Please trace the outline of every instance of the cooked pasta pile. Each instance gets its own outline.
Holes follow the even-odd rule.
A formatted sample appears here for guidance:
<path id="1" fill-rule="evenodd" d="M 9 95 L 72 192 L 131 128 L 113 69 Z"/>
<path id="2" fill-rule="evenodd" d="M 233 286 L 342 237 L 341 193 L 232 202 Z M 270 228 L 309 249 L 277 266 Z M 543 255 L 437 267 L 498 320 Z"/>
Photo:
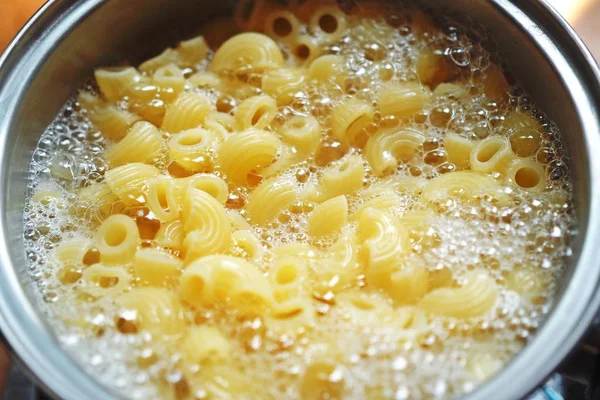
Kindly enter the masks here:
<path id="1" fill-rule="evenodd" d="M 138 66 L 96 69 L 95 84 L 80 92 L 43 136 L 33 156 L 30 173 L 31 196 L 25 209 L 25 238 L 31 273 L 43 293 L 44 306 L 64 346 L 94 375 L 129 398 L 205 399 L 440 399 L 465 394 L 496 373 L 525 344 L 551 307 L 558 277 L 570 253 L 568 239 L 573 222 L 569 178 L 557 129 L 517 86 L 511 85 L 496 56 L 483 49 L 492 42 L 481 29 L 465 27 L 416 9 L 381 9 L 368 4 L 344 7 L 320 2 L 280 5 L 257 1 L 243 3 L 234 17 L 207 24 L 204 35 L 185 41 Z"/>

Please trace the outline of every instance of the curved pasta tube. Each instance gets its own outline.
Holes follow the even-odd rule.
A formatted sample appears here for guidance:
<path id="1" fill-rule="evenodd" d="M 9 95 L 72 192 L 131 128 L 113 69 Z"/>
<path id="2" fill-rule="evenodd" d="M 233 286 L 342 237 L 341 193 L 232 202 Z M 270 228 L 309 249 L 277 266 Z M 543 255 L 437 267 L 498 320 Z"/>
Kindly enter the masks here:
<path id="1" fill-rule="evenodd" d="M 477 196 L 489 195 L 496 199 L 500 206 L 507 205 L 510 201 L 510 196 L 503 190 L 503 186 L 492 177 L 481 173 L 469 171 L 458 171 L 439 176 L 431 181 L 422 190 L 421 197 L 426 201 L 433 201 L 441 199 L 445 199 L 452 196 L 457 196 L 466 200 L 471 199 Z"/>
<path id="2" fill-rule="evenodd" d="M 360 196 L 363 198 L 367 198 L 392 192 L 403 194 L 413 195 L 422 189 L 423 187 L 428 181 L 424 179 L 416 177 L 399 175 L 394 175 L 379 180 L 360 192 Z"/>
<path id="3" fill-rule="evenodd" d="M 325 251 L 325 257 L 345 269 L 356 267 L 358 260 L 358 243 L 356 235 L 351 229 L 343 232 L 338 240 Z"/>
<path id="4" fill-rule="evenodd" d="M 156 234 L 154 241 L 157 245 L 166 248 L 176 251 L 180 251 L 181 250 L 184 237 L 183 224 L 182 220 L 174 220 L 169 222 L 161 224 L 161 226 Z"/>
<path id="5" fill-rule="evenodd" d="M 221 142 L 233 132 L 235 128 L 235 117 L 227 113 L 221 112 L 211 112 L 207 117 L 204 123 L 205 128 L 212 131 L 216 136 L 220 142 Z"/>
<path id="6" fill-rule="evenodd" d="M 374 108 L 369 104 L 355 98 L 350 98 L 333 108 L 331 112 L 331 125 L 333 135 L 343 142 L 348 142 L 353 143 L 355 138 L 359 132 L 368 126 L 372 122 L 374 114 Z"/>
<path id="7" fill-rule="evenodd" d="M 242 253 L 242 255 L 238 255 L 250 261 L 258 262 L 261 261 L 265 251 L 259 239 L 249 230 L 239 230 L 232 234 L 233 243 L 233 247 L 239 249 L 238 251 Z"/>
<path id="8" fill-rule="evenodd" d="M 279 155 L 275 162 L 274 161 L 271 165 L 260 170 L 260 176 L 265 179 L 273 177 L 285 171 L 290 169 L 294 165 L 303 162 L 305 158 L 294 147 L 287 145 L 283 145 L 280 149 Z"/>
<path id="9" fill-rule="evenodd" d="M 269 307 L 273 300 L 273 293 L 269 283 L 256 266 L 241 258 L 220 255 L 200 258 L 189 265 L 185 270 L 180 278 L 180 284 L 179 293 L 182 299 L 194 307 L 204 307 L 213 305 L 217 303 L 228 303 L 240 311 L 257 311 L 257 302 L 261 302 L 260 307 Z M 251 301 L 247 302 L 251 295 Z"/>
<path id="10" fill-rule="evenodd" d="M 118 140 L 124 137 L 129 129 L 133 124 L 142 118 L 130 112 L 121 109 L 114 105 L 103 103 L 98 97 L 86 92 L 81 92 L 78 97 L 78 101 L 86 111 L 86 116 L 95 127 L 106 137 L 113 140 Z"/>
<path id="11" fill-rule="evenodd" d="M 269 125 L 275 116 L 277 109 L 276 101 L 272 97 L 265 95 L 258 95 L 246 99 L 239 104 L 235 112 L 235 117 L 238 130 L 242 130 L 250 128 L 264 129 Z"/>
<path id="12" fill-rule="evenodd" d="M 378 288 L 389 288 L 392 271 L 399 266 L 408 249 L 409 243 L 408 233 L 401 225 L 395 224 L 391 217 L 383 211 L 371 208 L 367 208 L 361 214 L 358 224 L 358 231 L 359 237 L 362 241 L 361 256 L 365 265 L 367 266 L 366 276 L 369 283 Z"/>
<path id="13" fill-rule="evenodd" d="M 525 269 L 512 270 L 506 278 L 506 287 L 515 291 L 523 298 L 528 301 L 531 301 L 544 295 L 544 280 L 541 271 L 530 268 Z"/>
<path id="14" fill-rule="evenodd" d="M 230 362 L 225 364 L 214 362 L 216 363 L 207 363 L 198 371 L 196 380 L 191 381 L 193 390 L 195 384 L 199 389 L 192 393 L 207 393 L 207 398 L 214 399 L 238 399 L 247 397 L 250 398 L 260 398 L 261 394 L 257 393 L 253 390 L 253 384 L 240 368 L 235 366 Z"/>
<path id="15" fill-rule="evenodd" d="M 100 226 L 96 234 L 95 243 L 100 253 L 100 258 L 102 263 L 114 265 L 117 264 L 125 264 L 133 260 L 140 238 L 138 228 L 134 220 L 124 215 L 120 214 L 108 217 Z"/>
<path id="16" fill-rule="evenodd" d="M 319 81 L 319 82 L 328 83 L 332 82 L 337 84 L 341 84 L 346 74 L 346 67 L 344 57 L 337 55 L 323 55 L 313 60 L 308 68 L 308 74 L 311 79 Z"/>
<path id="17" fill-rule="evenodd" d="M 346 15 L 336 6 L 332 5 L 332 6 L 319 7 L 309 21 L 309 29 L 322 41 L 329 43 L 333 42 L 341 38 L 345 34 L 347 26 Z"/>
<path id="18" fill-rule="evenodd" d="M 465 98 L 468 93 L 464 85 L 455 83 L 441 83 L 436 87 L 434 91 L 434 95 L 438 97 L 453 97 L 459 99 Z"/>
<path id="19" fill-rule="evenodd" d="M 213 131 L 200 128 L 195 128 L 173 135 L 168 142 L 168 150 L 170 159 L 188 171 L 195 172 L 206 170 L 210 162 L 206 160 L 210 158 L 210 150 L 213 149 L 218 142 Z"/>
<path id="20" fill-rule="evenodd" d="M 347 222 L 348 216 L 348 205 L 346 197 L 344 195 L 340 195 L 324 202 L 316 207 L 309 217 L 308 220 L 308 234 L 314 237 L 326 236 L 340 231 Z"/>
<path id="21" fill-rule="evenodd" d="M 393 308 L 386 300 L 375 293 L 369 294 L 356 291 L 350 291 L 341 293 L 336 296 L 336 303 L 341 309 L 343 315 L 354 323 L 368 326 L 392 321 L 395 316 Z"/>
<path id="22" fill-rule="evenodd" d="M 180 201 L 178 201 L 176 183 L 174 179 L 169 176 L 163 175 L 156 176 L 158 177 L 150 178 L 147 182 L 147 189 L 145 195 L 145 203 L 148 208 L 161 223 L 168 222 L 178 218 L 180 211 Z"/>
<path id="23" fill-rule="evenodd" d="M 292 204 L 297 197 L 296 188 L 296 184 L 289 179 L 272 178 L 262 182 L 248 197 L 246 208 L 251 222 L 262 226 L 272 221 L 287 207 Z"/>
<path id="24" fill-rule="evenodd" d="M 83 270 L 82 275 L 84 285 L 81 290 L 95 297 L 112 296 L 123 291 L 129 286 L 129 282 L 131 278 L 124 268 L 113 266 L 109 267 L 99 264 L 95 264 Z"/>
<path id="25" fill-rule="evenodd" d="M 177 50 L 181 60 L 184 64 L 177 65 L 181 67 L 188 66 L 193 66 L 199 62 L 205 60 L 211 50 L 203 36 L 198 36 L 193 38 L 180 42 Z"/>
<path id="26" fill-rule="evenodd" d="M 64 266 L 82 266 L 84 263 L 84 257 L 93 244 L 89 239 L 81 238 L 76 238 L 62 243 L 57 247 L 54 253 L 57 260 Z"/>
<path id="27" fill-rule="evenodd" d="M 320 399 L 343 399 L 346 389 L 348 376 L 346 376 L 348 373 L 342 365 L 329 358 L 323 358 L 310 363 L 307 367 L 302 378 L 300 389 L 301 399 L 305 400 Z"/>
<path id="28" fill-rule="evenodd" d="M 122 315 L 133 312 L 135 317 L 132 321 L 136 327 L 138 332 L 145 331 L 162 339 L 172 339 L 177 338 L 184 332 L 185 328 L 184 310 L 182 305 L 177 297 L 172 291 L 162 288 L 135 288 L 129 292 L 118 297 L 116 301 L 125 311 Z"/>
<path id="29" fill-rule="evenodd" d="M 205 192 L 192 188 L 188 188 L 183 202 L 182 219 L 184 224 L 183 228 L 186 235 L 183 242 L 186 263 L 200 257 L 207 255 L 225 252 L 230 247 L 231 241 L 231 224 L 223 206 L 215 199 Z"/>
<path id="30" fill-rule="evenodd" d="M 291 256 L 307 260 L 315 259 L 317 255 L 316 250 L 306 243 L 291 243 L 287 244 L 284 244 L 272 249 L 272 252 L 275 257 L 280 257 Z"/>
<path id="31" fill-rule="evenodd" d="M 255 70 L 266 70 L 281 67 L 284 62 L 282 52 L 274 41 L 266 35 L 257 33 L 243 33 L 234 36 L 222 44 L 215 54 L 210 66 L 212 72 L 221 72 L 225 70 L 235 71 L 240 67 L 248 65 Z"/>
<path id="32" fill-rule="evenodd" d="M 416 307 L 408 306 L 397 307 L 394 314 L 394 320 L 398 329 L 396 333 L 401 344 L 407 341 L 413 341 L 416 339 L 426 331 L 428 327 L 428 319 L 424 312 Z"/>
<path id="33" fill-rule="evenodd" d="M 130 163 L 108 170 L 105 175 L 105 182 L 114 194 L 126 205 L 138 205 L 145 201 L 144 192 L 147 186 L 147 181 L 161 174 L 155 167 L 139 163 Z"/>
<path id="34" fill-rule="evenodd" d="M 400 118 L 407 118 L 411 117 L 423 109 L 431 100 L 432 94 L 417 82 L 406 82 L 386 85 L 379 89 L 377 96 L 379 109 L 383 116 L 394 115 Z"/>
<path id="35" fill-rule="evenodd" d="M 176 180 L 177 192 L 177 198 L 183 200 L 186 193 L 189 188 L 193 188 L 205 192 L 214 198 L 220 203 L 224 205 L 226 202 L 229 195 L 229 189 L 227 183 L 221 178 L 213 174 L 205 173 L 200 173 L 187 178 L 180 178 Z"/>
<path id="36" fill-rule="evenodd" d="M 391 284 L 388 293 L 395 302 L 402 305 L 415 304 L 429 292 L 429 275 L 427 270 L 421 265 L 411 265 L 409 264 L 400 270 L 392 273 L 391 278 Z"/>
<path id="37" fill-rule="evenodd" d="M 300 24 L 297 18 L 292 12 L 284 10 L 275 10 L 267 15 L 264 26 L 266 34 L 271 37 L 281 40 L 288 40 L 298 32 Z"/>
<path id="38" fill-rule="evenodd" d="M 301 69 L 274 69 L 265 72 L 262 77 L 261 86 L 263 92 L 266 93 L 276 99 L 278 104 L 288 104 L 292 102 L 295 94 L 301 90 L 305 81 L 305 75 Z"/>
<path id="39" fill-rule="evenodd" d="M 31 203 L 39 203 L 44 206 L 47 206 L 51 204 L 56 204 L 64 201 L 63 195 L 59 190 L 49 189 L 40 189 L 35 192 L 31 198 Z"/>
<path id="40" fill-rule="evenodd" d="M 364 155 L 376 175 L 381 176 L 394 171 L 400 162 L 406 163 L 413 159 L 425 141 L 425 137 L 420 133 L 413 130 L 406 129 L 398 131 L 390 130 L 379 132 L 369 138 L 366 145 Z"/>
<path id="41" fill-rule="evenodd" d="M 137 250 L 135 256 L 134 268 L 137 277 L 142 285 L 156 286 L 160 287 L 174 283 L 178 277 L 183 266 L 183 262 L 176 257 L 166 252 L 151 248 L 144 248 Z"/>
<path id="42" fill-rule="evenodd" d="M 465 282 L 461 287 L 455 288 L 443 288 L 437 289 L 429 293 L 420 301 L 418 307 L 431 314 L 461 319 L 465 319 L 483 316 L 494 307 L 497 297 L 497 290 L 495 282 L 483 271 L 474 271 L 467 274 Z"/>
<path id="43" fill-rule="evenodd" d="M 151 163 L 159 157 L 162 149 L 162 135 L 155 126 L 148 122 L 141 121 L 135 123 L 123 139 L 118 143 L 114 145 L 106 151 L 105 158 L 113 168 L 114 167 L 133 162 Z"/>
<path id="44" fill-rule="evenodd" d="M 321 177 L 318 190 L 320 195 L 319 198 L 325 200 L 341 195 L 350 195 L 356 192 L 362 187 L 365 174 L 362 157 L 358 155 L 347 155 L 336 165 L 326 168 Z"/>
<path id="45" fill-rule="evenodd" d="M 319 48 L 317 41 L 314 37 L 307 35 L 299 35 L 295 37 L 293 42 L 290 47 L 291 47 L 292 53 L 295 59 L 295 65 L 301 65 L 306 64 L 318 56 Z"/>
<path id="46" fill-rule="evenodd" d="M 471 169 L 485 173 L 496 172 L 504 172 L 512 156 L 509 143 L 507 139 L 499 136 L 493 136 L 482 140 L 475 145 L 470 155 L 470 161 Z"/>
<path id="47" fill-rule="evenodd" d="M 378 193 L 373 197 L 363 202 L 357 207 L 349 219 L 353 220 L 357 220 L 360 218 L 362 211 L 368 208 L 372 208 L 380 210 L 389 211 L 394 211 L 395 209 L 402 208 L 406 205 L 406 201 L 399 195 L 392 191 L 382 192 Z"/>
<path id="48" fill-rule="evenodd" d="M 528 159 L 515 159 L 510 164 L 506 172 L 507 179 L 521 189 L 532 192 L 541 192 L 545 190 L 546 186 L 546 175 L 544 167 L 534 160 Z"/>
<path id="49" fill-rule="evenodd" d="M 447 133 L 444 139 L 444 148 L 448 157 L 448 161 L 454 164 L 458 169 L 468 169 L 470 166 L 471 155 L 472 151 L 475 146 L 475 142 L 454 133 Z"/>
<path id="50" fill-rule="evenodd" d="M 85 214 L 93 220 L 102 221 L 119 210 L 122 205 L 119 202 L 119 198 L 114 194 L 106 183 L 100 183 L 91 185 L 80 190 L 78 194 L 78 200 L 85 208 Z"/>
<path id="51" fill-rule="evenodd" d="M 199 365 L 209 362 L 222 362 L 229 359 L 233 346 L 226 336 L 221 333 L 219 329 L 209 326 L 196 326 L 189 328 L 183 340 L 180 348 L 183 358 L 188 366 Z"/>
<path id="52" fill-rule="evenodd" d="M 290 256 L 284 256 L 277 259 L 269 271 L 269 277 L 276 301 L 283 302 L 299 296 L 301 292 L 304 282 L 307 279 L 308 273 L 307 261 L 301 258 Z"/>
<path id="53" fill-rule="evenodd" d="M 318 122 L 313 116 L 302 116 L 296 115 L 286 121 L 279 131 L 282 136 L 284 142 L 293 145 L 299 154 L 307 157 L 314 153 L 319 143 L 321 135 L 321 130 Z"/>
<path id="54" fill-rule="evenodd" d="M 115 102 L 121 99 L 125 95 L 127 94 L 127 89 L 139 83 L 142 79 L 141 75 L 134 67 L 117 67 L 113 68 L 100 68 L 95 70 L 94 73 L 95 80 L 104 98 L 110 102 Z"/>
<path id="55" fill-rule="evenodd" d="M 432 89 L 436 89 L 438 85 L 451 79 L 452 75 L 457 73 L 451 67 L 453 65 L 443 52 L 439 50 L 424 49 L 419 55 L 416 61 L 416 70 L 420 83 L 427 85 Z"/>
<path id="56" fill-rule="evenodd" d="M 288 335 L 295 336 L 301 329 L 305 329 L 314 323 L 316 315 L 315 309 L 310 298 L 306 297 L 293 297 L 287 301 L 274 305 L 273 309 L 265 317 L 265 323 L 267 328 L 281 335 Z"/>
<path id="57" fill-rule="evenodd" d="M 233 230 L 251 230 L 252 228 L 250 224 L 248 222 L 239 212 L 232 210 L 227 210 L 227 214 L 230 220 L 232 227 Z"/>
<path id="58" fill-rule="evenodd" d="M 171 64 L 178 64 L 180 61 L 180 57 L 179 53 L 175 50 L 171 48 L 167 48 L 167 49 L 158 55 L 146 61 L 139 65 L 139 70 L 146 73 L 151 73 L 161 67 Z"/>
<path id="59" fill-rule="evenodd" d="M 504 134 L 510 138 L 511 148 L 514 154 L 520 157 L 529 157 L 535 154 L 540 146 L 541 138 L 541 133 L 545 131 L 535 117 L 527 113 L 518 111 L 511 111 L 506 116 L 503 122 L 502 127 Z"/>
<path id="60" fill-rule="evenodd" d="M 211 88 L 216 89 L 222 91 L 226 89 L 224 82 L 218 75 L 212 72 L 201 71 L 194 74 L 187 79 L 188 83 L 195 87 L 202 88 Z"/>
<path id="61" fill-rule="evenodd" d="M 170 65 L 163 66 L 157 69 L 152 76 L 152 82 L 161 89 L 161 99 L 169 103 L 176 99 L 184 90 L 185 84 L 185 79 L 182 71 L 176 64 L 168 64 Z"/>
<path id="62" fill-rule="evenodd" d="M 209 100 L 203 95 L 193 92 L 187 92 L 178 97 L 176 101 L 167 108 L 161 127 L 162 130 L 171 133 L 178 133 L 190 129 L 199 127 L 212 110 L 212 106 Z"/>
<path id="63" fill-rule="evenodd" d="M 266 131 L 255 129 L 250 129 L 228 137 L 219 149 L 218 156 L 221 167 L 228 179 L 235 183 L 242 184 L 246 184 L 248 174 L 253 171 L 259 171 L 273 162 L 277 155 L 281 146 L 280 140 L 273 134 Z"/>

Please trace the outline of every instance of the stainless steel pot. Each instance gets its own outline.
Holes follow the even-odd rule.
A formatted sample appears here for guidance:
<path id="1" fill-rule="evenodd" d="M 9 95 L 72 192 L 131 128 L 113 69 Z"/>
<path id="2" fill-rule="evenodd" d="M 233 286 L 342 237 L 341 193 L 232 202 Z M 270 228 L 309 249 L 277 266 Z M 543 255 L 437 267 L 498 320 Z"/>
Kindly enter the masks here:
<path id="1" fill-rule="evenodd" d="M 17 357 L 45 389 L 57 397 L 67 399 L 105 399 L 117 396 L 90 377 L 60 348 L 48 324 L 35 308 L 32 293 L 36 290 L 28 276 L 23 245 L 22 211 L 24 204 L 28 164 L 39 137 L 67 99 L 91 76 L 94 68 L 123 60 L 139 61 L 186 36 L 196 33 L 204 21 L 215 15 L 229 12 L 236 1 L 213 2 L 198 0 L 54 0 L 45 6 L 26 26 L 0 60 L 0 218 L 0 326 L 5 338 Z M 542 0 L 455 0 L 451 2 L 428 0 L 432 6 L 443 5 L 473 17 L 490 31 L 514 74 L 524 85 L 535 100 L 559 126 L 564 135 L 570 156 L 579 225 L 573 253 L 561 285 L 560 298 L 546 322 L 526 348 L 498 376 L 469 396 L 470 400 L 482 399 L 511 400 L 522 398 L 553 372 L 578 344 L 600 306 L 600 122 L 598 114 L 600 107 L 599 71 L 592 57 L 572 30 L 559 15 Z"/>

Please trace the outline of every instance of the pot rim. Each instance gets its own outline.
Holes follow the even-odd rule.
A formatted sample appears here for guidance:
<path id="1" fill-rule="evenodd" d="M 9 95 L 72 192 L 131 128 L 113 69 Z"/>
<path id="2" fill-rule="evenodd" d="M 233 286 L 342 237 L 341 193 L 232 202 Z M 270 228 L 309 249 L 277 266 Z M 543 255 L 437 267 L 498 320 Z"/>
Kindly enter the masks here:
<path id="1" fill-rule="evenodd" d="M 600 109 L 600 72 L 591 54 L 565 20 L 544 0 L 524 2 L 522 7 L 516 6 L 517 0 L 490 0 L 491 4 L 513 21 L 543 53 L 550 64 L 556 70 L 577 108 L 578 117 L 583 122 L 590 181 L 588 227 L 577 265 L 567 289 L 546 321 L 529 344 L 495 377 L 467 396 L 468 400 L 523 398 L 555 370 L 583 336 L 600 306 L 600 251 L 596 247 L 600 240 L 600 158 L 591 156 L 590 149 L 600 149 L 600 122 L 596 109 Z M 94 379 L 72 358 L 67 354 L 48 331 L 27 298 L 8 254 L 10 226 L 7 221 L 7 190 L 0 197 L 1 222 L 0 227 L 0 273 L 4 278 L 0 283 L 0 324 L 6 341 L 39 384 L 56 397 L 67 399 L 103 399 L 119 396 Z M 20 94 L 24 93 L 48 54 L 52 53 L 56 44 L 75 26 L 106 0 L 50 0 L 30 20 L 11 43 L 0 59 L 0 115 L 5 116 L 0 122 L 0 181 L 5 189 L 8 183 L 9 158 L 7 144 L 11 123 L 19 106 Z M 533 18 L 522 10 L 528 6 L 536 7 L 556 24 L 554 31 L 544 31 L 538 27 Z M 576 52 L 582 62 L 576 68 L 561 51 L 557 43 Z"/>

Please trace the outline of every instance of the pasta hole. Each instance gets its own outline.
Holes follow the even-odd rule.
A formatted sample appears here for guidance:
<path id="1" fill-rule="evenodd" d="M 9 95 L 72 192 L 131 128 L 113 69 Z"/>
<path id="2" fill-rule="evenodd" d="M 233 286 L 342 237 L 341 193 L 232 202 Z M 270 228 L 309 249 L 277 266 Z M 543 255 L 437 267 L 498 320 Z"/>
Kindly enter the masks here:
<path id="1" fill-rule="evenodd" d="M 269 108 L 267 107 L 260 107 L 254 114 L 252 118 L 251 123 L 252 125 L 256 125 L 264 115 L 268 112 Z"/>
<path id="2" fill-rule="evenodd" d="M 105 289 L 107 289 L 116 286 L 119 282 L 119 278 L 115 276 L 100 276 L 96 281 L 97 285 Z"/>
<path id="3" fill-rule="evenodd" d="M 204 279 L 198 276 L 190 276 L 187 280 L 185 286 L 185 291 L 194 295 L 195 296 L 200 296 L 204 293 L 205 283 Z"/>
<path id="4" fill-rule="evenodd" d="M 116 322 L 116 326 L 118 331 L 123 334 L 134 334 L 138 332 L 136 323 L 137 317 L 137 312 L 133 311 L 125 311 L 117 318 Z"/>
<path id="5" fill-rule="evenodd" d="M 295 281 L 298 277 L 298 272 L 296 266 L 289 264 L 287 264 L 280 267 L 277 271 L 276 275 L 276 279 L 277 283 L 283 285 L 291 283 Z"/>
<path id="6" fill-rule="evenodd" d="M 533 168 L 526 167 L 519 169 L 515 175 L 515 181 L 517 185 L 523 188 L 532 188 L 536 186 L 540 183 L 540 177 L 538 173 Z"/>
<path id="7" fill-rule="evenodd" d="M 100 261 L 100 251 L 95 247 L 91 247 L 85 254 L 83 258 L 83 264 L 87 266 L 93 265 L 99 263 Z"/>
<path id="8" fill-rule="evenodd" d="M 492 157 L 499 152 L 502 147 L 502 144 L 498 143 L 492 143 L 480 150 L 477 155 L 477 160 L 481 162 L 485 162 L 489 161 Z"/>
<path id="9" fill-rule="evenodd" d="M 162 209 L 167 210 L 168 210 L 169 206 L 168 207 L 167 193 L 164 187 L 159 187 L 157 191 L 157 198 L 160 205 Z"/>
<path id="10" fill-rule="evenodd" d="M 309 47 L 304 44 L 300 44 L 302 45 L 297 46 L 295 52 L 297 57 L 304 60 L 308 59 L 310 56 L 311 51 Z"/>
<path id="11" fill-rule="evenodd" d="M 278 36 L 283 38 L 291 34 L 293 28 L 292 25 L 288 19 L 283 17 L 277 17 L 273 23 L 273 32 Z"/>
<path id="12" fill-rule="evenodd" d="M 325 32 L 329 34 L 331 34 L 337 31 L 338 27 L 338 23 L 337 18 L 329 14 L 323 14 L 319 19 L 319 27 Z"/>
<path id="13" fill-rule="evenodd" d="M 121 224 L 115 224 L 111 229 L 107 230 L 104 236 L 104 240 L 107 245 L 111 247 L 115 247 L 120 245 L 124 242 L 127 237 L 127 230 L 125 226 Z"/>
<path id="14" fill-rule="evenodd" d="M 196 135 L 188 134 L 180 137 L 177 142 L 181 145 L 184 146 L 192 146 L 202 144 L 204 138 L 200 135 Z"/>
<path id="15" fill-rule="evenodd" d="M 208 194 L 212 197 L 216 199 L 218 196 L 219 192 L 219 188 L 216 184 L 204 182 L 203 183 L 202 185 L 195 186 L 195 190 L 196 189 L 200 190 Z"/>

